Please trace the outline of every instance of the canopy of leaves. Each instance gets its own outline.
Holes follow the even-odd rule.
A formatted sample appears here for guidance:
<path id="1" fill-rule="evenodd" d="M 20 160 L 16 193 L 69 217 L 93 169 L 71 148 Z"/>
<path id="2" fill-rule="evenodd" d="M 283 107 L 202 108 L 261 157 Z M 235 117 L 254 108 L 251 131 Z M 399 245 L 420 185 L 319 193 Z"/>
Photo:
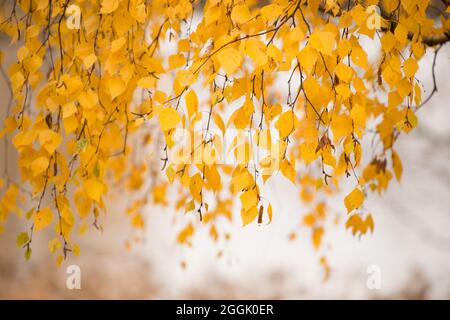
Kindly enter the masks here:
<path id="1" fill-rule="evenodd" d="M 26 248 L 25 257 L 30 258 L 32 238 L 41 230 L 54 227 L 55 237 L 49 244 L 49 251 L 57 253 L 58 264 L 70 252 L 77 254 L 76 235 L 84 233 L 89 224 L 99 228 L 106 210 L 105 199 L 115 186 L 129 193 L 127 214 L 137 233 L 145 227 L 144 207 L 149 204 L 174 205 L 186 221 L 177 238 L 180 245 L 188 244 L 197 227 L 207 226 L 212 240 L 227 236 L 218 225 L 221 220 L 233 220 L 233 203 L 238 202 L 242 224 L 267 224 L 277 217 L 263 188 L 273 175 L 281 174 L 300 190 L 300 197 L 311 209 L 300 221 L 311 230 L 312 245 L 321 250 L 326 220 L 331 217 L 325 201 L 347 180 L 353 190 L 343 199 L 348 215 L 346 226 L 356 235 L 374 230 L 374 223 L 363 202 L 371 192 L 384 192 L 394 176 L 399 181 L 403 173 L 400 158 L 393 148 L 400 133 L 407 133 L 417 126 L 416 112 L 429 98 L 423 99 L 421 84 L 415 76 L 419 62 L 428 47 L 436 51 L 449 40 L 448 2 L 443 0 L 366 0 L 280 0 L 264 3 L 248 0 L 16 0 L 3 7 L 0 30 L 9 37 L 15 53 L 15 62 L 2 66 L 9 83 L 12 96 L 0 136 L 12 142 L 19 158 L 16 166 L 20 171 L 20 182 L 14 181 L 6 170 L 1 182 L 0 229 L 4 226 L 9 214 L 26 212 L 27 232 L 18 235 L 17 244 Z M 176 136 L 181 128 L 191 138 L 181 143 Z M 370 145 L 361 143 L 365 137 L 374 142 Z M 31 207 L 21 205 L 26 198 Z M 329 270 L 326 259 L 319 260 Z"/>

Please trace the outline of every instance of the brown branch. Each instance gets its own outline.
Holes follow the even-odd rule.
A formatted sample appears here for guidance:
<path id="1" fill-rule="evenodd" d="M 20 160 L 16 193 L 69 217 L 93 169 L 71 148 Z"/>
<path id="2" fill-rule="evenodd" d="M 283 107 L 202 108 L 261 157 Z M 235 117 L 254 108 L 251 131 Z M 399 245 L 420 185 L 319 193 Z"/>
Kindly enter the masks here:
<path id="1" fill-rule="evenodd" d="M 432 66 L 432 71 L 433 87 L 432 91 L 429 95 L 420 105 L 416 107 L 414 111 L 416 111 L 420 109 L 422 107 L 431 99 L 434 94 L 438 91 L 436 78 L 435 71 L 437 56 L 439 51 L 442 47 L 442 45 L 435 50 L 434 55 Z"/>

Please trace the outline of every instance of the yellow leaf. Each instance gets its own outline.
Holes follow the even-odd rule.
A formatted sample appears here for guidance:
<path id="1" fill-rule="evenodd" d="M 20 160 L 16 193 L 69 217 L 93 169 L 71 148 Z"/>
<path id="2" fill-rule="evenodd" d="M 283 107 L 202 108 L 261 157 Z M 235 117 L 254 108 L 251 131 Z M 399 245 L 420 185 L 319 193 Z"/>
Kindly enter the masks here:
<path id="1" fill-rule="evenodd" d="M 183 88 L 188 86 L 195 82 L 195 77 L 193 73 L 191 71 L 187 70 L 179 70 L 176 74 L 176 80 L 181 87 Z"/>
<path id="2" fill-rule="evenodd" d="M 341 62 L 336 66 L 335 73 L 339 78 L 342 81 L 346 83 L 348 83 L 351 81 L 354 72 L 352 68 L 345 64 Z"/>
<path id="3" fill-rule="evenodd" d="M 413 88 L 411 84 L 407 78 L 405 78 L 403 79 L 397 83 L 397 91 L 399 95 L 401 98 L 401 100 L 408 95 L 409 95 Z"/>
<path id="4" fill-rule="evenodd" d="M 315 30 L 311 35 L 309 39 L 309 42 L 311 46 L 323 54 L 327 55 L 331 55 L 335 45 L 335 37 L 333 33 L 325 31 L 319 31 Z"/>
<path id="5" fill-rule="evenodd" d="M 316 250 L 320 247 L 324 230 L 322 227 L 317 227 L 313 229 L 312 234 L 312 239 L 313 245 Z"/>
<path id="6" fill-rule="evenodd" d="M 197 173 L 191 177 L 189 185 L 189 189 L 191 193 L 194 198 L 195 199 L 199 201 L 201 200 L 201 196 L 203 185 L 203 179 L 200 173 Z"/>
<path id="7" fill-rule="evenodd" d="M 17 123 L 14 117 L 10 116 L 10 117 L 5 118 L 4 123 L 4 127 L 6 131 L 6 133 L 10 133 L 16 129 L 18 124 Z"/>
<path id="8" fill-rule="evenodd" d="M 43 156 L 36 158 L 31 164 L 31 170 L 34 177 L 37 176 L 47 170 L 47 169 L 49 165 L 49 161 L 47 157 Z"/>
<path id="9" fill-rule="evenodd" d="M 219 128 L 222 131 L 222 135 L 225 135 L 225 125 L 222 119 L 219 114 L 216 113 L 214 117 L 214 121 L 215 123 Z"/>
<path id="10" fill-rule="evenodd" d="M 403 126 L 403 130 L 407 133 L 409 133 L 413 128 L 417 127 L 418 121 L 418 119 L 416 115 L 411 109 L 408 108 L 404 110 L 405 116 L 405 125 Z"/>
<path id="11" fill-rule="evenodd" d="M 177 54 L 169 56 L 169 65 L 170 69 L 175 69 L 180 67 L 186 64 L 186 59 L 184 55 L 182 54 Z"/>
<path id="12" fill-rule="evenodd" d="M 64 256 L 63 255 L 59 255 L 56 260 L 56 264 L 58 268 L 59 267 L 61 266 L 64 259 Z"/>
<path id="13" fill-rule="evenodd" d="M 208 25 L 216 21 L 220 18 L 221 12 L 221 7 L 220 5 L 210 4 L 209 8 L 206 11 L 204 15 L 205 24 Z"/>
<path id="14" fill-rule="evenodd" d="M 70 102 L 63 105 L 63 119 L 65 119 L 73 115 L 77 112 L 77 108 L 74 102 Z"/>
<path id="15" fill-rule="evenodd" d="M 144 221 L 142 215 L 139 213 L 133 217 L 132 222 L 133 227 L 137 229 L 143 229 L 144 227 Z"/>
<path id="16" fill-rule="evenodd" d="M 390 91 L 388 95 L 388 104 L 389 108 L 393 108 L 392 109 L 401 104 L 403 100 L 402 98 L 397 91 Z"/>
<path id="17" fill-rule="evenodd" d="M 268 61 L 268 57 L 266 53 L 266 47 L 264 43 L 260 41 L 253 39 L 251 39 L 246 42 L 245 47 L 245 53 L 251 58 L 257 68 L 258 67 L 265 65 Z"/>
<path id="18" fill-rule="evenodd" d="M 382 48 L 385 53 L 389 53 L 394 47 L 396 43 L 396 39 L 394 35 L 389 31 L 385 33 L 384 33 L 382 37 L 381 38 L 381 44 Z"/>
<path id="19" fill-rule="evenodd" d="M 209 234 L 214 241 L 217 241 L 218 239 L 218 235 L 219 237 L 216 227 L 213 225 L 210 227 Z"/>
<path id="20" fill-rule="evenodd" d="M 213 166 L 206 166 L 205 172 L 205 176 L 211 189 L 216 191 L 220 190 L 221 186 L 221 178 L 219 173 L 215 165 L 211 165 Z"/>
<path id="21" fill-rule="evenodd" d="M 217 56 L 218 61 L 228 76 L 232 74 L 238 69 L 242 62 L 242 56 L 239 52 L 239 51 L 233 48 L 229 47 L 220 51 Z"/>
<path id="22" fill-rule="evenodd" d="M 177 237 L 177 242 L 181 244 L 187 243 L 190 238 L 194 233 L 194 229 L 191 223 L 189 223 L 184 229 L 180 231 Z"/>
<path id="23" fill-rule="evenodd" d="M 368 61 L 367 54 L 362 48 L 356 47 L 358 48 L 353 48 L 351 54 L 351 58 L 354 63 L 364 69 L 368 68 L 367 67 Z"/>
<path id="24" fill-rule="evenodd" d="M 282 9 L 279 5 L 274 3 L 274 4 L 267 5 L 261 8 L 260 12 L 265 21 L 268 23 L 272 22 L 274 20 L 281 15 L 282 11 Z"/>
<path id="25" fill-rule="evenodd" d="M 89 89 L 83 92 L 78 96 L 78 100 L 82 108 L 90 109 L 95 106 L 98 102 L 98 98 L 97 94 L 93 91 Z"/>
<path id="26" fill-rule="evenodd" d="M 374 222 L 371 214 L 369 214 L 366 218 L 364 222 L 364 225 L 366 230 L 370 230 L 372 234 L 374 230 Z"/>
<path id="27" fill-rule="evenodd" d="M 272 44 L 270 44 L 267 49 L 267 55 L 276 61 L 276 62 L 281 63 L 282 61 L 283 55 L 279 48 L 276 46 Z"/>
<path id="28" fill-rule="evenodd" d="M 248 211 L 242 210 L 241 212 L 241 216 L 243 224 L 244 227 L 253 221 L 254 221 L 256 217 L 257 217 L 259 212 L 256 206 L 254 206 L 247 210 Z"/>
<path id="29" fill-rule="evenodd" d="M 286 36 L 284 39 L 285 42 L 289 44 L 294 43 L 296 43 L 304 39 L 305 34 L 300 26 L 296 26 L 295 28 L 291 29 L 291 30 Z"/>
<path id="30" fill-rule="evenodd" d="M 101 8 L 100 13 L 103 14 L 109 14 L 113 12 L 118 8 L 119 4 L 119 0 L 102 0 L 101 4 Z"/>
<path id="31" fill-rule="evenodd" d="M 240 195 L 240 199 L 242 204 L 243 210 L 246 212 L 252 208 L 252 207 L 257 205 L 258 201 L 258 196 L 256 190 L 257 189 L 251 189 L 247 190 Z"/>
<path id="32" fill-rule="evenodd" d="M 346 224 L 346 229 L 352 228 L 352 234 L 354 235 L 359 231 L 361 230 L 362 224 L 363 222 L 359 214 L 353 214 L 347 219 Z"/>
<path id="33" fill-rule="evenodd" d="M 398 152 L 392 151 L 392 160 L 394 173 L 397 180 L 400 181 L 402 175 L 403 169 L 403 167 L 400 159 L 397 153 Z"/>
<path id="34" fill-rule="evenodd" d="M 366 234 L 369 229 L 373 234 L 374 226 L 374 224 L 373 219 L 371 214 L 370 214 L 363 220 L 360 216 L 359 214 L 355 214 L 351 216 L 347 219 L 346 225 L 346 229 L 352 229 L 352 234 L 355 235 L 359 232 L 362 236 L 362 234 Z"/>
<path id="35" fill-rule="evenodd" d="M 333 116 L 331 123 L 331 127 L 333 134 L 334 140 L 336 141 L 340 139 L 341 138 L 346 136 L 352 132 L 352 123 L 351 118 L 346 115 L 341 115 L 337 116 Z"/>
<path id="36" fill-rule="evenodd" d="M 122 36 L 122 37 L 117 38 L 111 42 L 110 51 L 110 53 L 115 53 L 124 48 L 125 44 L 127 43 L 127 39 L 126 38 Z"/>
<path id="37" fill-rule="evenodd" d="M 190 43 L 188 39 L 183 39 L 178 41 L 178 48 L 179 52 L 188 52 L 190 49 Z"/>
<path id="38" fill-rule="evenodd" d="M 48 242 L 48 246 L 50 253 L 53 253 L 60 248 L 61 248 L 62 245 L 59 239 L 58 238 L 54 238 Z"/>
<path id="39" fill-rule="evenodd" d="M 344 100 L 348 99 L 352 93 L 347 84 L 341 83 L 335 87 L 336 91 L 342 98 Z"/>
<path id="40" fill-rule="evenodd" d="M 303 217 L 303 222 L 305 225 L 310 227 L 314 225 L 316 221 L 316 217 L 313 213 L 309 213 Z"/>
<path id="41" fill-rule="evenodd" d="M 88 228 L 88 224 L 84 223 L 80 225 L 78 229 L 78 234 L 81 236 L 85 235 L 87 233 L 89 226 Z"/>
<path id="42" fill-rule="evenodd" d="M 17 58 L 20 63 L 22 63 L 29 54 L 30 53 L 28 48 L 26 46 L 19 48 L 17 51 Z"/>
<path id="43" fill-rule="evenodd" d="M 294 184 L 295 184 L 295 178 L 296 174 L 295 169 L 288 160 L 283 160 L 280 167 L 282 174 Z"/>
<path id="44" fill-rule="evenodd" d="M 174 128 L 177 126 L 181 119 L 180 115 L 178 113 L 175 109 L 168 107 L 170 108 L 164 108 L 159 115 L 159 121 L 161 130 L 165 132 Z"/>
<path id="45" fill-rule="evenodd" d="M 408 35 L 408 31 L 406 27 L 401 23 L 399 23 L 396 28 L 394 32 L 395 37 L 400 44 L 404 45 L 407 43 L 408 39 L 407 40 Z"/>
<path id="46" fill-rule="evenodd" d="M 267 212 L 269 220 L 268 223 L 269 224 L 271 223 L 273 216 L 273 212 L 271 204 L 269 203 L 268 209 Z"/>
<path id="47" fill-rule="evenodd" d="M 250 20 L 251 17 L 250 12 L 247 5 L 246 4 L 242 4 L 234 7 L 231 13 L 231 19 L 236 23 L 242 24 Z"/>
<path id="48" fill-rule="evenodd" d="M 17 246 L 22 246 L 30 241 L 29 236 L 27 232 L 21 232 L 17 237 L 16 242 Z"/>
<path id="49" fill-rule="evenodd" d="M 155 85 L 155 79 L 152 77 L 143 77 L 137 81 L 137 85 L 142 88 L 147 89 L 153 88 Z"/>
<path id="50" fill-rule="evenodd" d="M 292 110 L 289 110 L 280 115 L 275 125 L 279 132 L 280 139 L 282 139 L 286 137 L 290 134 L 291 134 L 294 128 L 294 115 Z"/>
<path id="51" fill-rule="evenodd" d="M 185 209 L 185 213 L 192 211 L 195 209 L 195 204 L 194 200 L 189 201 L 187 204 L 186 202 Z"/>
<path id="52" fill-rule="evenodd" d="M 418 65 L 416 61 L 416 60 L 411 57 L 407 59 L 404 64 L 404 68 L 403 69 L 406 77 L 410 78 L 414 76 L 418 69 Z"/>
<path id="53" fill-rule="evenodd" d="M 365 107 L 362 106 L 358 104 L 355 104 L 351 110 L 350 115 L 355 125 L 359 126 L 359 127 L 363 128 L 365 127 L 366 119 L 366 112 Z"/>
<path id="54" fill-rule="evenodd" d="M 344 202 L 348 212 L 349 213 L 355 209 L 361 207 L 362 204 L 364 200 L 364 195 L 362 191 L 358 188 L 356 188 L 345 197 Z"/>
<path id="55" fill-rule="evenodd" d="M 123 82 L 121 78 L 116 77 L 114 78 L 110 78 L 108 82 L 108 87 L 111 98 L 113 99 L 115 98 L 124 92 L 126 87 L 125 88 L 125 83 Z"/>
<path id="56" fill-rule="evenodd" d="M 72 251 L 75 257 L 76 255 L 76 257 L 79 256 L 80 252 L 80 249 L 78 245 L 74 244 L 72 247 Z"/>
<path id="57" fill-rule="evenodd" d="M 53 215 L 50 209 L 49 208 L 45 208 L 35 213 L 34 220 L 34 230 L 37 232 L 45 228 L 51 223 L 53 219 Z"/>
<path id="58" fill-rule="evenodd" d="M 62 141 L 62 136 L 56 132 L 52 130 L 48 129 L 49 130 L 44 130 L 40 132 L 39 137 L 40 144 L 44 147 L 50 155 L 54 153 L 54 152 L 61 143 Z"/>
<path id="59" fill-rule="evenodd" d="M 234 176 L 232 179 L 232 183 L 234 191 L 235 192 L 240 191 L 246 188 L 253 182 L 253 178 L 250 173 L 247 170 L 243 172 Z"/>
<path id="60" fill-rule="evenodd" d="M 310 69 L 316 64 L 317 58 L 317 53 L 314 49 L 309 46 L 305 46 L 297 55 L 297 57 L 302 67 L 303 68 Z"/>
<path id="61" fill-rule="evenodd" d="M 97 60 L 97 56 L 94 54 L 90 54 L 83 59 L 83 63 L 86 69 L 90 69 L 92 66 Z"/>
<path id="62" fill-rule="evenodd" d="M 27 58 L 24 62 L 25 67 L 28 71 L 28 72 L 32 74 L 38 71 L 40 68 L 43 62 L 41 58 L 37 55 L 32 55 L 31 57 Z"/>
<path id="63" fill-rule="evenodd" d="M 185 97 L 186 105 L 188 113 L 188 118 L 191 119 L 193 115 L 197 113 L 198 107 L 198 99 L 196 94 L 194 91 L 190 90 L 186 95 Z"/>
<path id="64" fill-rule="evenodd" d="M 317 154 L 318 155 L 316 151 L 317 147 L 317 143 L 314 142 L 310 143 L 305 143 L 307 142 L 300 144 L 300 151 L 301 159 L 307 164 L 311 163 L 313 161 L 317 158 Z"/>
<path id="65" fill-rule="evenodd" d="M 11 84 L 13 91 L 14 92 L 15 92 L 21 88 L 25 81 L 25 76 L 24 78 L 23 74 L 19 71 L 10 77 Z"/>
<path id="66" fill-rule="evenodd" d="M 100 182 L 96 180 L 92 179 L 89 179 L 85 181 L 84 186 L 86 193 L 90 199 L 91 199 L 97 202 L 100 202 L 101 197 L 104 193 L 106 190 L 105 186 Z"/>

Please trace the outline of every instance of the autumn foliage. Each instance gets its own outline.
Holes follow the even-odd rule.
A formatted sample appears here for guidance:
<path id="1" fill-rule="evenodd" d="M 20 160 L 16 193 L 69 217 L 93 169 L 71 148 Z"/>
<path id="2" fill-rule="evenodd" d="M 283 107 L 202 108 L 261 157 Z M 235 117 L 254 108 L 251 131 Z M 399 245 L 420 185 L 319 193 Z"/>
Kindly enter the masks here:
<path id="1" fill-rule="evenodd" d="M 208 228 L 212 240 L 227 236 L 220 228 L 221 222 L 238 220 L 240 224 L 269 224 L 277 213 L 264 189 L 274 175 L 282 175 L 298 188 L 300 196 L 310 210 L 299 213 L 300 226 L 310 228 L 313 246 L 320 251 L 326 221 L 335 217 L 327 206 L 327 199 L 340 191 L 343 182 L 353 185 L 342 200 L 347 211 L 342 216 L 346 226 L 355 236 L 373 231 L 375 216 L 364 203 L 371 193 L 383 193 L 393 178 L 400 180 L 403 166 L 394 146 L 401 134 L 410 132 L 418 123 L 417 112 L 437 89 L 424 95 L 421 83 L 416 77 L 420 60 L 428 50 L 437 52 L 449 39 L 448 1 L 423 0 L 325 0 L 282 0 L 267 2 L 236 0 L 155 0 L 15 0 L 5 5 L 2 11 L 0 30 L 10 38 L 11 49 L 14 55 L 12 64 L 1 63 L 11 92 L 11 101 L 1 101 L 7 113 L 0 136 L 15 147 L 19 160 L 7 164 L 1 181 L 0 228 L 4 228 L 9 215 L 13 213 L 23 217 L 24 232 L 16 239 L 29 259 L 33 240 L 41 230 L 53 228 L 54 236 L 49 245 L 59 264 L 70 253 L 78 254 L 77 237 L 89 228 L 101 228 L 111 190 L 119 187 L 128 205 L 126 215 L 137 232 L 145 227 L 144 208 L 149 205 L 173 205 L 186 222 L 177 239 L 181 245 L 189 244 L 196 228 Z M 9 172 L 19 168 L 20 176 L 16 181 Z M 240 219 L 232 215 L 235 202 L 240 212 Z M 323 256 L 320 263 L 328 267 Z"/>

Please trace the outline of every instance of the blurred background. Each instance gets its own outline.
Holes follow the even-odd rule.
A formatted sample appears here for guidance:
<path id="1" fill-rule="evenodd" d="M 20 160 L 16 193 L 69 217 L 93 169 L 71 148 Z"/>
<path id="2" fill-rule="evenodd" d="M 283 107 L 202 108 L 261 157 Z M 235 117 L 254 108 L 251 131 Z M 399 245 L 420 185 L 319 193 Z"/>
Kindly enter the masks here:
<path id="1" fill-rule="evenodd" d="M 207 230 L 201 230 L 194 235 L 192 248 L 176 244 L 176 236 L 181 226 L 174 224 L 174 208 L 150 207 L 146 213 L 148 218 L 142 241 L 128 249 L 124 242 L 130 238 L 131 227 L 120 200 L 113 201 L 121 190 L 113 190 L 108 215 L 104 221 L 103 233 L 93 228 L 80 241 L 81 253 L 80 257 L 72 257 L 58 268 L 47 248 L 48 237 L 43 233 L 33 241 L 33 255 L 30 261 L 25 262 L 22 249 L 16 247 L 16 235 L 24 230 L 24 221 L 12 215 L 0 240 L 0 298 L 5 299 L 121 299 L 299 299 L 346 298 L 369 299 L 393 298 L 406 299 L 450 299 L 450 133 L 449 118 L 450 84 L 448 80 L 450 48 L 447 44 L 438 55 L 436 72 L 438 91 L 426 106 L 419 111 L 419 127 L 409 134 L 401 136 L 397 144 L 397 150 L 403 162 L 404 172 L 401 184 L 393 180 L 385 196 L 371 195 L 365 205 L 373 214 L 375 221 L 375 232 L 360 239 L 354 237 L 341 224 L 327 229 L 325 240 L 327 244 L 326 254 L 331 270 L 330 278 L 324 282 L 324 272 L 319 263 L 320 256 L 313 248 L 308 230 L 299 227 L 300 219 L 306 211 L 299 199 L 298 189 L 281 177 L 272 178 L 262 192 L 270 195 L 275 214 L 272 223 L 267 226 L 250 225 L 242 229 L 238 220 L 234 225 L 225 226 L 231 235 L 230 241 L 214 243 L 208 237 Z M 431 67 L 434 53 L 430 49 L 421 62 L 417 77 L 422 80 L 426 97 L 432 88 Z M 66 266 L 75 264 L 81 267 L 81 290 L 66 289 Z M 367 271 L 371 265 L 380 269 L 381 287 L 376 290 L 368 289 L 367 282 L 369 275 Z M 2 99 L 0 118 L 4 119 L 6 112 L 5 102 L 9 99 L 8 86 L 3 76 L 0 80 L 0 95 Z M 336 212 L 344 212 L 342 198 L 332 198 L 329 205 Z M 0 38 L 0 50 L 13 53 L 6 38 Z M 5 146 L 3 139 L 0 144 L 0 167 L 3 171 Z M 14 152 L 10 149 L 8 161 L 13 173 Z M 297 232 L 296 240 L 289 240 L 288 235 L 293 231 Z M 7 55 L 3 68 L 12 60 Z"/>

